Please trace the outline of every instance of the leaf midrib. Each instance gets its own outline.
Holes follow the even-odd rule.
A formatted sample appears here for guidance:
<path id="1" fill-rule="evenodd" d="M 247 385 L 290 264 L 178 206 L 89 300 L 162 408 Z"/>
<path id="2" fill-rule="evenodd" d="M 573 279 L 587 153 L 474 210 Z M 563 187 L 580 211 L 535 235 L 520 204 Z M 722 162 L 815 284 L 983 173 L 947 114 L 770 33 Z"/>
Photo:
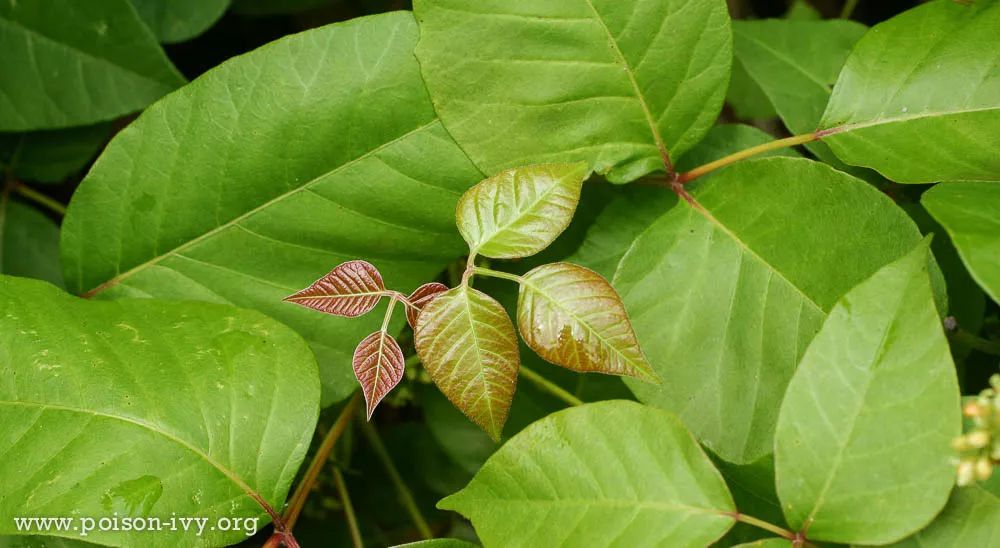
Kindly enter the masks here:
<path id="1" fill-rule="evenodd" d="M 831 137 L 841 133 L 848 133 L 852 131 L 897 123 L 901 123 L 923 119 L 988 112 L 1000 111 L 1000 106 L 990 106 L 987 107 L 917 113 L 910 115 L 877 118 L 863 122 L 848 123 L 838 124 L 824 128 L 821 123 L 820 129 L 823 138 Z"/>
<path id="2" fill-rule="evenodd" d="M 475 349 L 475 353 L 479 367 L 479 372 L 478 376 L 483 376 L 486 369 L 482 355 L 479 339 L 472 313 L 471 304 L 471 288 L 463 284 L 463 299 L 469 324 L 469 328 Z M 483 377 L 483 390 L 486 396 L 487 408 L 490 418 L 490 422 L 491 428 L 495 431 L 497 427 L 493 405 L 491 386 L 489 382 Z M 500 433 L 496 431 L 496 437 L 500 438 Z M 494 432 L 489 434 L 493 436 Z"/>

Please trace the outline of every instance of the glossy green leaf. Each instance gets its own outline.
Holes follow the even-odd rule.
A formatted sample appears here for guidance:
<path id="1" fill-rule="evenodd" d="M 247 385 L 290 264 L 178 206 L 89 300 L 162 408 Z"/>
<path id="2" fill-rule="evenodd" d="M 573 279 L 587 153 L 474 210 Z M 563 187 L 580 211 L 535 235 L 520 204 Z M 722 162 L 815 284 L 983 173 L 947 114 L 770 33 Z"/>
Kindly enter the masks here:
<path id="1" fill-rule="evenodd" d="M 947 231 L 959 254 L 973 277 L 996 302 L 1000 302 L 1000 183 L 955 183 L 936 186 L 922 196 L 921 203 L 927 210 Z"/>
<path id="2" fill-rule="evenodd" d="M 810 160 L 789 158 L 765 158 L 738 163 L 690 187 L 698 207 L 671 199 L 658 217 L 630 239 L 616 244 L 627 251 L 614 270 L 612 282 L 622 296 L 644 351 L 664 382 L 660 387 L 625 379 L 640 401 L 675 411 L 700 440 L 725 460 L 741 464 L 753 461 L 772 451 L 772 436 L 779 404 L 801 355 L 838 298 L 887 263 L 905 254 L 921 237 L 915 225 L 887 196 L 860 180 Z"/>
<path id="3" fill-rule="evenodd" d="M 857 45 L 842 70 L 819 128 L 832 134 L 823 139 L 845 163 L 870 167 L 896 182 L 917 183 L 945 180 L 1000 180 L 1000 85 L 1000 72 L 996 71 L 997 37 L 1000 32 L 1000 3 L 936 0 L 910 10 L 874 27 Z"/>
<path id="4" fill-rule="evenodd" d="M 454 225 L 455 204 L 463 191 L 482 177 L 437 121 L 412 54 L 418 31 L 410 13 L 398 12 L 332 25 L 287 37 L 223 64 L 152 107 L 113 140 L 75 194 L 64 223 L 62 254 L 71 290 L 107 298 L 146 297 L 210 300 L 260 309 L 305 335 L 321 362 L 325 403 L 345 397 L 357 387 L 350 365 L 355 344 L 380 326 L 376 313 L 360 319 L 327 318 L 280 301 L 343 261 L 364 258 L 380 269 L 388 287 L 407 292 L 433 276 L 466 248 Z M 400 314 L 392 329 L 403 325 Z"/>
<path id="5" fill-rule="evenodd" d="M 63 280 L 59 260 L 59 228 L 54 221 L 40 211 L 9 196 L 0 195 L 0 273 L 16 276 L 42 279 L 62 288 Z"/>
<path id="6" fill-rule="evenodd" d="M 101 124 L 58 130 L 51 130 L 11 134 L 0 134 L 0 165 L 5 165 L 18 179 L 47 183 L 58 183 L 81 171 L 96 155 L 109 136 L 111 129 L 110 124 Z"/>
<path id="7" fill-rule="evenodd" d="M 49 0 L 45 2 L 17 1 L 0 3 L 0 74 L 5 75 L 0 81 L 0 131 L 21 131 L 82 125 L 108 120 L 139 110 L 185 82 L 173 66 L 127 0 L 109 0 L 90 2 L 70 0 Z"/>
<path id="8" fill-rule="evenodd" d="M 897 548 L 953 548 L 986 547 L 1000 545 L 1000 498 L 977 485 L 955 489 L 943 511 L 924 529 L 893 546 Z"/>
<path id="9" fill-rule="evenodd" d="M 181 42 L 193 38 L 208 29 L 222 16 L 229 4 L 230 0 L 130 0 L 139 15 L 156 36 L 159 41 L 165 43 Z"/>
<path id="10" fill-rule="evenodd" d="M 817 127 L 829 99 L 832 87 L 852 47 L 868 31 L 865 26 L 849 20 L 754 20 L 733 22 L 734 52 L 735 63 L 744 69 L 752 80 L 762 91 L 792 134 L 809 133 Z M 805 145 L 823 160 L 838 162 L 825 143 L 818 142 Z"/>
<path id="11" fill-rule="evenodd" d="M 663 167 L 665 154 L 679 156 L 699 141 L 717 117 L 727 85 L 731 60 L 731 39 L 726 4 L 721 0 L 537 0 L 532 2 L 440 0 L 417 0 L 413 5 L 422 30 L 417 54 L 435 105 L 450 133 L 485 173 L 540 162 L 587 160 L 593 169 L 614 182 L 627 182 Z"/>
<path id="12" fill-rule="evenodd" d="M 525 546 L 706 546 L 719 538 L 735 521 L 726 513 L 736 510 L 723 480 L 699 446 L 676 417 L 664 411 L 625 401 L 609 401 L 570 408 L 553 414 L 533 424 L 502 446 L 488 461 L 465 489 L 441 501 L 438 507 L 459 512 L 471 520 L 482 542 L 488 546 L 509 545 L 512 539 Z"/>
<path id="13" fill-rule="evenodd" d="M 578 204 L 583 183 L 590 172 L 585 162 L 568 164 L 542 164 L 506 170 L 475 185 L 459 198 L 456 214 L 459 231 L 469 245 L 471 253 L 494 258 L 517 258 L 533 255 L 544 249 L 568 227 Z"/>
<path id="14" fill-rule="evenodd" d="M 519 364 L 518 344 L 513 324 L 502 306 L 489 296 L 464 284 L 439 295 L 427 305 L 418 317 L 414 335 L 415 345 L 421 361 L 435 383 L 449 400 L 495 440 L 499 441 L 509 410 L 517 382 Z"/>
<path id="15" fill-rule="evenodd" d="M 119 516 L 260 517 L 262 525 L 268 518 L 251 493 L 280 510 L 310 442 L 317 418 L 320 392 L 315 362 L 306 344 L 296 333 L 256 312 L 203 303 L 168 303 L 155 301 L 89 302 L 72 297 L 43 282 L 0 276 L 0 422 L 0 534 L 14 534 L 13 517 L 47 516 L 106 517 L 117 511 Z M 91 532 L 86 540 L 103 544 L 134 546 L 223 545 L 245 540 L 243 531 L 206 531 L 200 539 L 183 532 Z M 79 540 L 79 532 L 69 531 L 64 535 Z"/>
<path id="16" fill-rule="evenodd" d="M 960 396 L 952 358 L 933 299 L 927 271 L 928 246 L 924 242 L 902 258 L 882 268 L 839 300 L 805 353 L 782 401 L 775 436 L 776 487 L 786 516 L 794 531 L 808 526 L 808 538 L 843 543 L 882 544 L 901 539 L 925 526 L 943 508 L 955 479 L 950 441 L 961 432 Z"/>
<path id="17" fill-rule="evenodd" d="M 521 278 L 517 312 L 518 327 L 525 343 L 540 356 L 551 363 L 579 372 L 594 372 L 631 376 L 648 382 L 659 383 L 659 379 L 640 348 L 630 321 L 619 296 L 608 281 L 592 270 L 566 262 L 560 262 L 540 266 L 530 271 Z"/>

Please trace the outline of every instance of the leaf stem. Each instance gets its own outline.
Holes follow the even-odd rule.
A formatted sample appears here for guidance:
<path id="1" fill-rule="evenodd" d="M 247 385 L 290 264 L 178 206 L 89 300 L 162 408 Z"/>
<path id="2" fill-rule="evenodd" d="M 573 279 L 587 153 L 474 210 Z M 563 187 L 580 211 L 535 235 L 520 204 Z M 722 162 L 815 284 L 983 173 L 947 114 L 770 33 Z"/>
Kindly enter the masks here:
<path id="1" fill-rule="evenodd" d="M 303 478 L 297 487 L 291 499 L 289 506 L 284 515 L 285 527 L 290 532 L 293 528 L 318 477 L 320 472 L 325 465 L 336 442 L 346 429 L 358 406 L 361 395 L 356 391 L 338 416 L 333 426 L 324 438 Z"/>
<path id="2" fill-rule="evenodd" d="M 520 284 L 523 283 L 523 278 L 515 274 L 494 270 L 487 268 L 474 266 L 470 269 L 473 273 L 482 275 L 510 280 Z"/>
<path id="3" fill-rule="evenodd" d="M 1000 356 L 1000 341 L 987 340 L 960 328 L 950 333 L 951 338 L 958 344 L 977 350 L 984 353 L 996 356 Z"/>
<path id="4" fill-rule="evenodd" d="M 382 333 L 387 333 L 389 322 L 390 322 L 393 310 L 398 298 L 396 295 L 390 295 L 390 301 L 387 307 L 386 311 L 381 328 Z"/>
<path id="5" fill-rule="evenodd" d="M 856 7 L 860 0 L 846 0 L 844 5 L 840 14 L 840 19 L 847 19 L 851 17 Z"/>
<path id="6" fill-rule="evenodd" d="M 66 212 L 66 206 L 54 199 L 25 185 L 19 181 L 14 180 L 10 180 L 8 184 L 11 190 L 25 198 L 28 199 L 62 217 Z"/>
<path id="7" fill-rule="evenodd" d="M 338 467 L 333 467 L 333 477 L 335 485 L 342 502 L 352 541 L 354 548 L 363 548 L 363 543 L 358 524 L 355 511 L 345 482 L 342 473 Z"/>
<path id="8" fill-rule="evenodd" d="M 807 133 L 769 142 L 742 150 L 678 175 L 676 179 L 680 184 L 684 184 L 711 172 L 736 162 L 762 153 L 815 141 L 821 138 L 822 134 L 818 132 Z"/>
<path id="9" fill-rule="evenodd" d="M 417 506 L 411 492 L 402 479 L 374 426 L 366 421 L 360 421 L 362 431 L 387 473 L 391 481 L 397 489 L 400 501 L 409 514 L 423 539 L 430 539 L 434 537 L 430 527 Z"/>
<path id="10" fill-rule="evenodd" d="M 739 512 L 728 512 L 725 513 L 737 521 L 762 529 L 786 539 L 794 541 L 801 539 L 801 535 L 765 521 Z"/>
<path id="11" fill-rule="evenodd" d="M 520 374 L 535 385 L 540 389 L 554 396 L 572 406 L 582 405 L 585 403 L 580 399 L 547 379 L 533 370 L 522 365 L 520 366 Z"/>

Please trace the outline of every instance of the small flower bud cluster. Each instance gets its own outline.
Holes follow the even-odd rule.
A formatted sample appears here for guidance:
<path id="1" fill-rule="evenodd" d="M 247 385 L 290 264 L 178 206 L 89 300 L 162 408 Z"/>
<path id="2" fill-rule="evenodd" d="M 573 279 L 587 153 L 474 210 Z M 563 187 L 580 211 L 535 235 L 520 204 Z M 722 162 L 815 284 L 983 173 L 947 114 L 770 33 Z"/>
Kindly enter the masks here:
<path id="1" fill-rule="evenodd" d="M 984 481 L 990 478 L 995 464 L 1000 463 L 1000 374 L 994 374 L 990 379 L 991 387 L 984 390 L 976 397 L 963 405 L 963 414 L 972 425 L 971 431 L 954 439 L 951 446 L 961 455 L 956 461 L 957 471 L 957 485 L 962 486 L 969 485 L 977 480 Z"/>

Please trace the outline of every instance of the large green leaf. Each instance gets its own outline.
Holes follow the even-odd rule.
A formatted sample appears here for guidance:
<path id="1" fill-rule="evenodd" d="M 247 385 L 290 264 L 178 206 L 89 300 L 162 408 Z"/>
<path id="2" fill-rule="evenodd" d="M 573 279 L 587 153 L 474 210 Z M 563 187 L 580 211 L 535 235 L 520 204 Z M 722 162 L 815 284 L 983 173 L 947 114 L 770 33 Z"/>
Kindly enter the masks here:
<path id="1" fill-rule="evenodd" d="M 955 489 L 943 511 L 924 529 L 893 546 L 899 548 L 953 548 L 988 547 L 1000 545 L 1000 498 L 977 485 Z"/>
<path id="2" fill-rule="evenodd" d="M 169 43 L 185 41 L 199 35 L 210 27 L 223 15 L 231 0 L 130 0 L 138 13 L 160 42 Z"/>
<path id="3" fill-rule="evenodd" d="M 29 205 L 22 203 L 3 193 L 0 197 L 0 273 L 10 275 L 42 279 L 59 286 L 64 285 L 59 260 L 59 228 L 54 221 L 41 212 Z"/>
<path id="4" fill-rule="evenodd" d="M 449 400 L 496 441 L 500 440 L 515 390 L 519 365 L 518 344 L 513 325 L 503 306 L 487 295 L 464 284 L 440 295 L 428 304 L 419 315 L 414 333 L 415 344 L 421 361 L 435 383 Z"/>
<path id="5" fill-rule="evenodd" d="M 926 525 L 943 508 L 955 479 L 950 441 L 961 432 L 960 397 L 954 366 L 934 301 L 927 271 L 928 246 L 924 242 L 901 259 L 882 268 L 839 300 L 803 357 L 782 402 L 775 435 L 775 460 L 777 491 L 790 526 L 796 530 L 807 529 L 810 539 L 847 543 L 882 544 L 898 540 Z"/>
<path id="6" fill-rule="evenodd" d="M 307 346 L 296 333 L 256 312 L 203 303 L 168 303 L 155 301 L 89 302 L 72 297 L 43 282 L 0 276 L 0 455 L 0 534 L 15 533 L 14 517 L 50 516 L 105 517 L 117 512 L 120 517 L 259 517 L 268 519 L 251 494 L 280 509 L 310 442 L 318 414 L 319 388 L 316 365 Z M 246 538 L 242 532 L 206 531 L 202 538 L 183 532 L 91 532 L 87 540 L 104 544 L 140 546 L 198 546 L 236 543 Z M 79 532 L 69 530 L 64 536 L 79 538 Z"/>
<path id="7" fill-rule="evenodd" d="M 765 158 L 738 163 L 691 187 L 691 193 L 698 205 L 675 201 L 640 232 L 617 245 L 628 250 L 615 268 L 612 281 L 624 300 L 643 348 L 664 383 L 659 386 L 625 380 L 641 401 L 675 411 L 698 438 L 725 460 L 746 464 L 770 453 L 778 406 L 801 355 L 838 298 L 887 263 L 905 254 L 921 237 L 915 225 L 889 198 L 864 182 L 815 161 L 791 158 Z"/>
<path id="8" fill-rule="evenodd" d="M 727 85 L 731 60 L 731 39 L 726 4 L 721 0 L 535 0 L 530 2 L 442 0 L 418 0 L 413 4 L 422 29 L 417 54 L 437 109 L 450 132 L 482 170 L 491 174 L 505 168 L 540 162 L 587 160 L 593 168 L 615 182 L 627 182 L 664 167 L 663 156 L 682 154 L 701 139 L 718 115 Z"/>
<path id="9" fill-rule="evenodd" d="M 49 0 L 45 2 L 31 1 L 0 2 L 0 74 L 4 75 L 0 82 L 0 131 L 20 131 L 81 125 L 104 121 L 141 109 L 184 82 L 127 0 L 80 1 L 72 0 Z"/>
<path id="10" fill-rule="evenodd" d="M 410 13 L 398 12 L 337 24 L 291 36 L 223 64 L 152 107 L 113 140 L 74 196 L 64 223 L 62 253 L 70 288 L 107 298 L 147 296 L 229 302 L 261 310 L 300 331 L 309 340 L 321 363 L 326 403 L 355 390 L 350 356 L 357 342 L 379 327 L 378 314 L 359 319 L 327 318 L 280 300 L 346 260 L 363 258 L 378 266 L 388 287 L 407 292 L 435 274 L 465 247 L 454 225 L 455 204 L 464 189 L 482 178 L 436 119 L 412 53 L 418 30 Z M 402 314 L 393 325 L 402 326 Z"/>
<path id="11" fill-rule="evenodd" d="M 1000 183 L 955 183 L 935 186 L 921 197 L 921 203 L 927 210 L 948 232 L 954 245 L 971 274 L 995 301 L 1000 302 Z"/>
<path id="12" fill-rule="evenodd" d="M 1000 32 L 1000 3 L 936 0 L 901 14 L 873 28 L 856 46 L 842 71 L 819 128 L 832 133 L 823 140 L 847 163 L 874 168 L 891 180 L 907 183 L 932 182 L 939 180 L 1000 180 L 1000 93 L 1000 72 L 995 70 L 997 59 L 997 37 Z"/>
<path id="13" fill-rule="evenodd" d="M 708 546 L 733 525 L 734 505 L 722 477 L 677 418 L 666 412 L 627 401 L 608 401 L 561 410 L 533 424 L 499 448 L 465 489 L 439 502 L 440 508 L 458 511 L 472 521 L 481 540 L 488 546 L 520 545 L 525 546 Z"/>
<path id="14" fill-rule="evenodd" d="M 101 147 L 108 138 L 111 131 L 110 124 L 103 123 L 94 125 L 58 130 L 51 130 L 10 134 L 0 134 L 0 164 L 20 179 L 49 183 L 59 183 L 82 170 L 87 163 L 94 158 Z"/>

